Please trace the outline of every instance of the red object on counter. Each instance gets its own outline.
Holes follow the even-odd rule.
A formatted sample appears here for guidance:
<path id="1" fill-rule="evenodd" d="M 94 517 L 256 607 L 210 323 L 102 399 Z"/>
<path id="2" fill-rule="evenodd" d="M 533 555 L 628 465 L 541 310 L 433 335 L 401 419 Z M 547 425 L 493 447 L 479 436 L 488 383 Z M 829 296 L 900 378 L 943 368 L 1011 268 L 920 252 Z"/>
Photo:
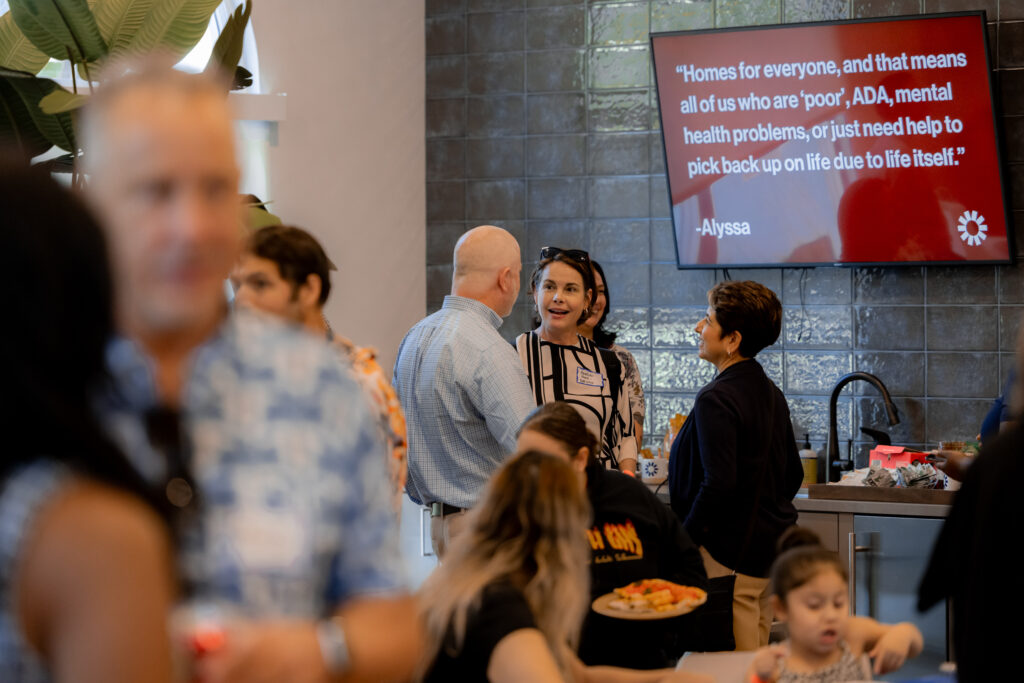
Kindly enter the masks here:
<path id="1" fill-rule="evenodd" d="M 907 466 L 914 462 L 926 463 L 927 453 L 906 448 L 902 446 L 878 445 L 869 452 L 869 463 L 872 467 L 877 466 L 887 468 L 895 468 Z"/>

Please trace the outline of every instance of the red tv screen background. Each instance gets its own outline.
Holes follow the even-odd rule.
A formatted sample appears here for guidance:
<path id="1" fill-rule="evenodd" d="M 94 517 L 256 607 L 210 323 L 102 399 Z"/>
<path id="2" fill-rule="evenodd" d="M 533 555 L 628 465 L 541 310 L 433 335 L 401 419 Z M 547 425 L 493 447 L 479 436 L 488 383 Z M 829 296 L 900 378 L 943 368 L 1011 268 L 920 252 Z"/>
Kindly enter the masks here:
<path id="1" fill-rule="evenodd" d="M 706 267 L 859 263 L 1009 262 L 1010 252 L 982 14 L 673 34 L 652 34 L 652 43 L 679 266 Z"/>

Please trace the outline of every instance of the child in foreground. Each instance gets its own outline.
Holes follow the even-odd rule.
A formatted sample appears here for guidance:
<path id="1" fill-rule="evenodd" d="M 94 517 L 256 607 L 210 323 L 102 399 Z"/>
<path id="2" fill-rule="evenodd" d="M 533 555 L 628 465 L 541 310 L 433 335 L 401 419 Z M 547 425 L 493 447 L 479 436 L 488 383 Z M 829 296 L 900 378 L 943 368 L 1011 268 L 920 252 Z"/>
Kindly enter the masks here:
<path id="1" fill-rule="evenodd" d="M 777 617 L 788 624 L 789 638 L 784 643 L 759 649 L 749 671 L 751 683 L 797 683 L 801 682 L 830 683 L 871 680 L 872 673 L 881 675 L 898 669 L 908 657 L 918 656 L 923 646 L 922 634 L 913 624 L 906 622 L 893 625 L 882 624 L 870 618 L 849 616 L 847 603 L 848 577 L 836 553 L 826 550 L 813 532 L 793 526 L 779 539 L 779 555 L 772 567 L 771 578 L 773 587 L 772 606 Z"/>

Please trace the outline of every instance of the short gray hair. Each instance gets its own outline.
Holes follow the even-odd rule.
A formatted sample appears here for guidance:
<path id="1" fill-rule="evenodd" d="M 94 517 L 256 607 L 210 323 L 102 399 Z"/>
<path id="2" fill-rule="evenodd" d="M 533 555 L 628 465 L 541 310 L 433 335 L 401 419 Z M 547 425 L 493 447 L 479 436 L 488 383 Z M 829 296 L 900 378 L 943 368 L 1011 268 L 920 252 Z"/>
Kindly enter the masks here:
<path id="1" fill-rule="evenodd" d="M 188 73 L 174 69 L 175 58 L 165 53 L 155 53 L 112 60 L 101 71 L 100 85 L 84 107 L 79 121 L 80 145 L 85 152 L 83 159 L 87 171 L 96 168 L 104 143 L 104 125 L 113 107 L 123 96 L 136 90 L 151 89 L 175 93 L 185 97 L 212 97 L 225 98 L 231 81 L 222 74 Z"/>

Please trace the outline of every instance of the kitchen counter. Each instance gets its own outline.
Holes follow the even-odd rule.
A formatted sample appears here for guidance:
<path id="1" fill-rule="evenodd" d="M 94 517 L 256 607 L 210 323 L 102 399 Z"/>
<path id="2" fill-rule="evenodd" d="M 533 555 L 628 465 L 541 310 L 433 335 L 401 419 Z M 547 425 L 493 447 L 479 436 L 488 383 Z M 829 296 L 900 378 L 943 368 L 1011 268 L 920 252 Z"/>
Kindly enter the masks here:
<path id="1" fill-rule="evenodd" d="M 816 513 L 936 518 L 944 518 L 949 515 L 950 504 L 839 500 L 828 498 L 808 498 L 807 489 L 800 489 L 793 502 L 799 514 Z M 645 482 L 650 490 L 656 494 L 659 499 L 666 504 L 670 502 L 667 484 Z"/>
<path id="2" fill-rule="evenodd" d="M 944 518 L 949 514 L 950 504 L 864 501 L 844 500 L 825 498 L 808 498 L 805 488 L 801 490 L 793 501 L 798 513 L 823 513 L 886 516 Z"/>

